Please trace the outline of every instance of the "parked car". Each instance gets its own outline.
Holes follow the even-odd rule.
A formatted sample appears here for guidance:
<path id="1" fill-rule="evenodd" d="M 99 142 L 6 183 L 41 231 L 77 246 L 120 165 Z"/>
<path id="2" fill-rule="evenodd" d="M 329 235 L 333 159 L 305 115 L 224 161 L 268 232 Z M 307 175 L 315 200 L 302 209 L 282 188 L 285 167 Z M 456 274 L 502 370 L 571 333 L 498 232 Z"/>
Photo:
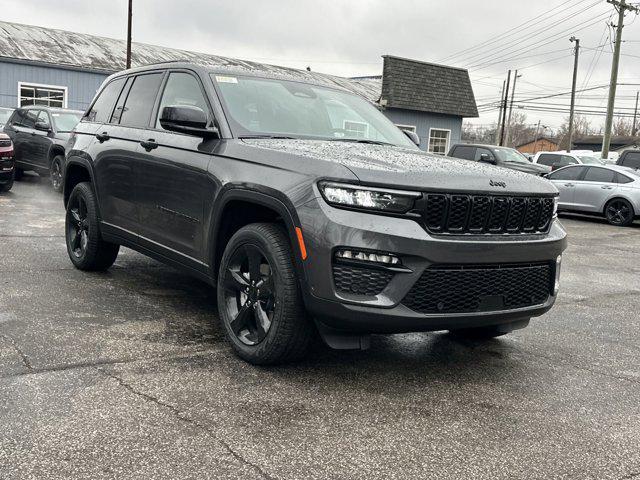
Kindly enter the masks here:
<path id="1" fill-rule="evenodd" d="M 6 192 L 12 189 L 14 179 L 15 171 L 14 152 L 12 142 L 8 135 L 0 132 L 0 192 Z"/>
<path id="2" fill-rule="evenodd" d="M 631 168 L 636 169 L 640 169 L 640 149 L 629 149 L 631 150 L 626 150 L 621 153 L 616 163 L 617 165 Z"/>
<path id="3" fill-rule="evenodd" d="M 626 226 L 632 223 L 640 214 L 640 174 L 636 171 L 626 167 L 606 165 L 583 165 L 566 166 L 553 172 L 546 177 L 558 188 L 560 195 L 558 210 L 564 211 L 599 215 L 605 217 L 610 224 L 618 226 Z"/>
<path id="4" fill-rule="evenodd" d="M 198 65 L 191 63 L 167 63 L 124 71 L 108 78 L 69 141 L 65 170 L 66 244 L 71 263 L 81 270 L 105 270 L 113 264 L 121 244 L 181 268 L 217 287 L 219 319 L 236 354 L 250 362 L 260 364 L 281 362 L 301 357 L 316 329 L 329 346 L 340 348 L 366 348 L 370 334 L 450 329 L 460 334 L 491 338 L 528 325 L 529 319 L 550 310 L 558 291 L 561 254 L 566 247 L 566 232 L 555 219 L 556 188 L 544 179 L 485 164 L 465 165 L 459 161 L 422 152 L 369 101 L 347 90 L 308 76 Z M 350 121 L 366 127 L 357 130 L 345 128 Z"/>
<path id="5" fill-rule="evenodd" d="M 515 170 L 542 176 L 550 172 L 550 168 L 545 166 L 532 164 L 523 154 L 513 148 L 479 144 L 456 144 L 450 150 L 448 156 L 451 157 L 487 163 Z"/>
<path id="6" fill-rule="evenodd" d="M 534 157 L 533 162 L 540 165 L 549 166 L 553 170 L 570 165 L 584 164 L 591 165 L 603 165 L 605 162 L 593 154 L 570 152 L 572 153 L 562 152 L 538 152 Z"/>
<path id="7" fill-rule="evenodd" d="M 0 107 L 0 130 L 4 128 L 4 126 L 7 122 L 15 109 L 11 108 Z"/>
<path id="8" fill-rule="evenodd" d="M 34 106 L 16 109 L 3 129 L 11 138 L 14 145 L 16 164 L 16 178 L 20 179 L 24 171 L 32 170 L 41 175 L 50 175 L 51 182 L 54 190 L 61 192 L 62 188 L 65 147 L 71 132 L 82 116 L 83 112 L 72 110 Z"/>

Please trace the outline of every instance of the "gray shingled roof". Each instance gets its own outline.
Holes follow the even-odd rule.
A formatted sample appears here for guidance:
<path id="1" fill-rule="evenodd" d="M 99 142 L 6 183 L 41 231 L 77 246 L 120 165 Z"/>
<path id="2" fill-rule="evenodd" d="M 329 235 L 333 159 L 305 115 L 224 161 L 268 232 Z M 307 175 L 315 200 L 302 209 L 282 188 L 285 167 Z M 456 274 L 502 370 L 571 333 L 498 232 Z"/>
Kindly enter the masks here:
<path id="1" fill-rule="evenodd" d="M 464 69 L 422 62 L 393 56 L 384 56 L 384 60 L 381 101 L 389 108 L 398 108 L 467 117 L 478 117 L 478 112 L 468 72 Z"/>

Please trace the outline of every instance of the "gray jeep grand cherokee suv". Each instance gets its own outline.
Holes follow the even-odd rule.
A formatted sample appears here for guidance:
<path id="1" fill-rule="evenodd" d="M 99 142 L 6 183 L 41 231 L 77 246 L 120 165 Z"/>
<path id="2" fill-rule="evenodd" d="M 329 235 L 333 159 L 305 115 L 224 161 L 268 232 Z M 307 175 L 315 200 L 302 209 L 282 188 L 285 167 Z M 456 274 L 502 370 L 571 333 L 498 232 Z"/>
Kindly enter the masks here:
<path id="1" fill-rule="evenodd" d="M 366 348 L 370 334 L 447 329 L 462 335 L 493 337 L 527 325 L 529 319 L 547 312 L 557 297 L 561 254 L 566 246 L 565 230 L 555 218 L 557 191 L 550 182 L 521 172 L 424 154 L 368 101 L 320 76 L 184 63 L 167 63 L 122 72 L 108 78 L 73 134 L 67 149 L 64 188 L 67 251 L 74 265 L 83 270 L 103 270 L 114 264 L 120 244 L 186 270 L 217 287 L 219 318 L 236 353 L 251 363 L 264 364 L 288 361 L 303 355 L 316 331 L 333 348 Z"/>

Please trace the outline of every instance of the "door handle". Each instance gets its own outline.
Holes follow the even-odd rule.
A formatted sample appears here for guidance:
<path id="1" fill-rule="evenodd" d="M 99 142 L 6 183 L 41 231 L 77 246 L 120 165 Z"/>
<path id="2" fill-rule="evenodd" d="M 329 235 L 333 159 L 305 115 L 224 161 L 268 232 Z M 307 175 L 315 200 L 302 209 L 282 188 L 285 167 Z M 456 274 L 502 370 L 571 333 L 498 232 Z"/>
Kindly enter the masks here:
<path id="1" fill-rule="evenodd" d="M 572 187 L 575 185 L 571 183 L 565 183 L 564 186 L 568 187 Z"/>
<path id="2" fill-rule="evenodd" d="M 110 137 L 107 132 L 103 132 L 103 133 L 96 134 L 95 136 L 101 144 L 102 143 L 105 141 L 107 141 L 111 138 Z"/>
<path id="3" fill-rule="evenodd" d="M 146 141 L 141 141 L 140 144 L 144 149 L 148 152 L 154 149 L 158 148 L 158 146 L 157 142 L 153 139 L 149 139 Z"/>
<path id="4" fill-rule="evenodd" d="M 614 187 L 610 186 L 608 186 L 604 185 L 600 187 L 603 189 L 611 189 Z"/>

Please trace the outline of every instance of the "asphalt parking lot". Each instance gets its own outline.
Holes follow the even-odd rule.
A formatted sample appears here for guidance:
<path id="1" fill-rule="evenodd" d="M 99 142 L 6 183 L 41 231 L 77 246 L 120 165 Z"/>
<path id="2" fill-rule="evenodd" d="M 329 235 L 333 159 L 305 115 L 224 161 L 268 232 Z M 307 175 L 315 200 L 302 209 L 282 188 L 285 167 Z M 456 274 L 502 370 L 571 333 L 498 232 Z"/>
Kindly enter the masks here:
<path id="1" fill-rule="evenodd" d="M 630 479 L 640 475 L 640 225 L 620 230 L 595 219 L 562 218 L 571 238 L 564 258 L 561 295 L 555 308 L 523 330 L 487 343 L 461 342 L 444 333 L 413 334 L 374 338 L 369 352 L 337 352 L 319 348 L 301 365 L 257 369 L 234 357 L 215 322 L 215 293 L 203 283 L 125 248 L 109 273 L 89 274 L 72 269 L 64 246 L 62 197 L 51 190 L 46 180 L 31 175 L 0 197 L 0 479 L 109 478 L 249 479 L 454 478 L 521 478 Z"/>

